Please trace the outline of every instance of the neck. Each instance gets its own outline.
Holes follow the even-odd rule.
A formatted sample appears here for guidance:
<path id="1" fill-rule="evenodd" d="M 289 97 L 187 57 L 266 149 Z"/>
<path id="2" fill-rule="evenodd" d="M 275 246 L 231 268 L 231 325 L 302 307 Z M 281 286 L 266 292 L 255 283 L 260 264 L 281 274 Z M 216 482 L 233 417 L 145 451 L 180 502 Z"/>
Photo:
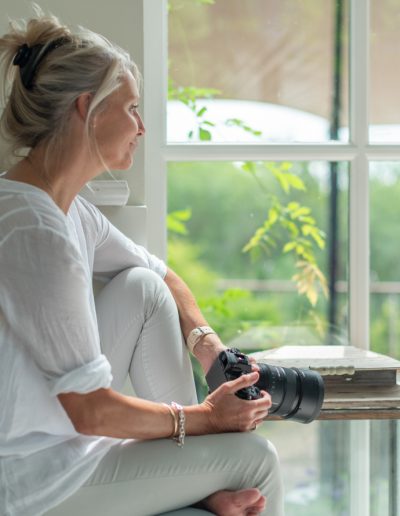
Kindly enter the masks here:
<path id="1" fill-rule="evenodd" d="M 48 160 L 45 160 L 46 148 L 33 148 L 29 155 L 9 170 L 5 176 L 9 179 L 27 183 L 37 187 L 45 191 L 49 195 L 66 215 L 73 200 L 86 183 L 101 171 L 93 172 L 94 167 L 89 165 L 91 161 L 88 156 L 82 156 L 82 152 L 70 153 L 68 157 L 62 157 L 56 160 L 50 156 Z M 92 169 L 92 173 L 87 172 Z M 85 164 L 84 168 L 81 163 Z"/>

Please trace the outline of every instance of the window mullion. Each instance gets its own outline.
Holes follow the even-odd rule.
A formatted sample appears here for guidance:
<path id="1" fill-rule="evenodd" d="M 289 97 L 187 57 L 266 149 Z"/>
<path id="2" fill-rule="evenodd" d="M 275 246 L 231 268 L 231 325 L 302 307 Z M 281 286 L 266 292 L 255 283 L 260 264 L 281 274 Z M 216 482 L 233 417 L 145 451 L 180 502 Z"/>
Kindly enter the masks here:
<path id="1" fill-rule="evenodd" d="M 367 155 L 369 123 L 368 111 L 369 55 L 369 0 L 351 0 L 350 29 L 350 127 L 351 142 L 356 149 L 356 158 L 351 162 L 350 177 L 350 225 L 349 230 L 350 246 L 349 269 L 350 293 L 349 297 L 350 309 L 350 340 L 353 345 L 365 349 L 369 349 L 369 183 L 369 164 Z"/>
<path id="2" fill-rule="evenodd" d="M 147 246 L 150 251 L 166 260 L 166 241 L 167 185 L 166 163 L 162 153 L 166 138 L 167 71 L 168 53 L 167 36 L 167 2 L 158 0 L 142 0 L 143 4 L 143 76 L 145 85 L 143 99 L 143 108 L 145 124 L 147 132 L 144 141 L 145 165 L 145 195 L 147 210 Z"/>
<path id="3" fill-rule="evenodd" d="M 369 59 L 369 0 L 350 0 L 350 134 L 351 142 L 357 149 L 355 158 L 350 164 L 349 249 L 349 282 L 350 286 L 349 299 L 349 332 L 351 344 L 364 349 L 369 349 L 369 178 L 369 163 L 367 153 L 369 125 L 368 109 Z M 370 421 L 351 421 L 350 450 L 351 516 L 370 516 Z"/>
<path id="4" fill-rule="evenodd" d="M 244 144 L 223 144 L 213 143 L 177 144 L 173 143 L 166 146 L 163 151 L 164 156 L 167 161 L 204 161 L 208 160 L 217 161 L 255 161 L 259 160 L 268 161 L 284 161 L 288 160 L 297 161 L 310 161 L 314 160 L 333 161 L 350 161 L 355 158 L 357 149 L 353 145 L 337 143 L 333 144 Z"/>

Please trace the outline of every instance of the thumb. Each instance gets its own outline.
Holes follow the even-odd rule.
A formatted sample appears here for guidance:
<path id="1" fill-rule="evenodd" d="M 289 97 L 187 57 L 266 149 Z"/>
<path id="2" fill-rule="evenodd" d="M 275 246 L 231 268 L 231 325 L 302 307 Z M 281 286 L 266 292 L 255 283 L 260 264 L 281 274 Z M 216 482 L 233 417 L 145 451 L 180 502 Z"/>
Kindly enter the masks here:
<path id="1" fill-rule="evenodd" d="M 229 382 L 227 382 L 227 385 L 229 385 L 229 391 L 231 392 L 235 392 L 240 389 L 251 386 L 252 385 L 257 382 L 257 381 L 259 377 L 259 373 L 257 372 L 252 372 L 248 374 L 243 374 L 238 378 Z"/>

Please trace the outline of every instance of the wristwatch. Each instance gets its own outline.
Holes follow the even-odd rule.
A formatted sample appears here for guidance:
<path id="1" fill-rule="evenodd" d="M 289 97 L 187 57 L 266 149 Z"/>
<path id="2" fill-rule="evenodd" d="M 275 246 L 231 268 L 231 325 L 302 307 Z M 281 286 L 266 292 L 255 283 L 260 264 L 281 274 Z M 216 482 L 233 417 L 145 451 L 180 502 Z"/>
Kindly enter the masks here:
<path id="1" fill-rule="evenodd" d="M 216 333 L 211 327 L 205 326 L 200 326 L 202 327 L 197 327 L 192 330 L 189 335 L 186 341 L 187 346 L 189 349 L 192 354 L 194 349 L 194 348 L 201 338 L 209 334 L 216 334 Z"/>

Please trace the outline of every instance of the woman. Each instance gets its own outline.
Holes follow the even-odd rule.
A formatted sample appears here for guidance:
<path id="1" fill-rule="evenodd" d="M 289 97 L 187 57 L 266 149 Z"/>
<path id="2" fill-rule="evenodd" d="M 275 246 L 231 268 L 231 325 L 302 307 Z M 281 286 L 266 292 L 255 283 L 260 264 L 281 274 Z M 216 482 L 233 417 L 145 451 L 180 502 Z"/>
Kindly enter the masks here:
<path id="1" fill-rule="evenodd" d="M 243 401 L 234 392 L 257 382 L 257 370 L 220 387 L 198 405 L 188 353 L 181 334 L 206 373 L 224 345 L 204 320 L 189 289 L 179 277 L 160 260 L 122 235 L 96 208 L 77 195 L 84 185 L 105 170 L 130 168 L 138 140 L 146 132 L 139 114 L 138 70 L 126 52 L 88 30 L 73 31 L 37 10 L 36 17 L 21 25 L 12 22 L 9 32 L 0 39 L 0 51 L 6 98 L 0 126 L 15 155 L 24 155 L 0 177 L 0 404 L 0 514 L 10 516 L 47 514 L 148 515 L 179 509 L 179 515 L 210 511 L 218 515 L 282 514 L 282 491 L 277 455 L 271 444 L 251 432 L 266 416 L 272 401 L 266 392 L 259 400 Z M 101 278 L 106 284 L 94 303 L 92 277 Z M 128 374 L 138 398 L 120 394 Z"/>

